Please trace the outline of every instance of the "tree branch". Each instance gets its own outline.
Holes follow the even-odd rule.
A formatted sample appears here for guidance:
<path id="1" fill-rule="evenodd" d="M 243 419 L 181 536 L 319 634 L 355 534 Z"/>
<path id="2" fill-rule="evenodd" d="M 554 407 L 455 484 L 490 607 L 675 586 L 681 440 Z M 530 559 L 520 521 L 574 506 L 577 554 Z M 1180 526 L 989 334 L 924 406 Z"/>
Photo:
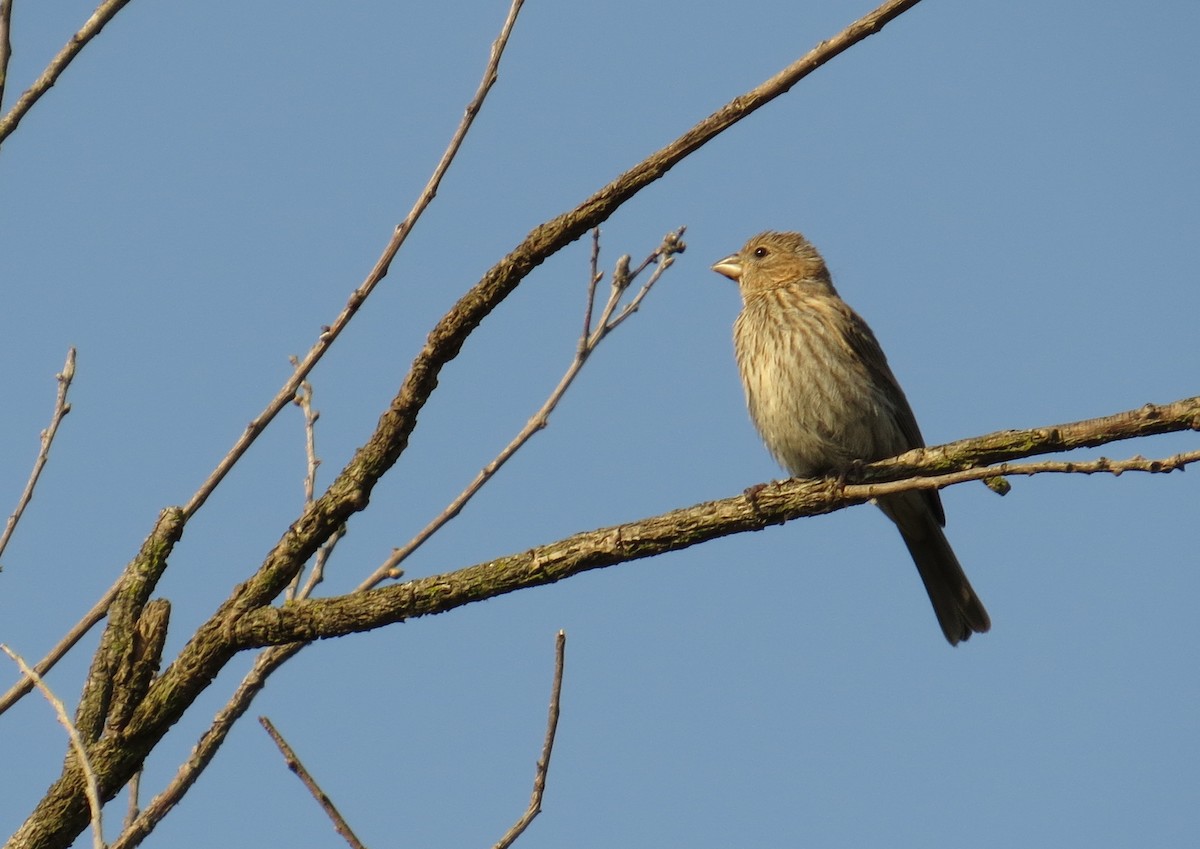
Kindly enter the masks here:
<path id="1" fill-rule="evenodd" d="M 7 72 L 11 55 L 11 24 L 12 0 L 0 0 L 0 106 L 2 106 L 7 79 Z"/>
<path id="2" fill-rule="evenodd" d="M 1200 429 L 1200 396 L 1161 406 L 1150 406 L 1105 417 L 1044 428 L 1006 431 L 906 453 L 897 458 L 864 465 L 859 473 L 864 482 L 847 485 L 835 479 L 799 479 L 779 483 L 745 495 L 700 504 L 630 523 L 588 531 L 517 554 L 443 574 L 358 593 L 259 609 L 231 622 L 227 636 L 241 649 L 345 635 L 452 609 L 530 587 L 546 585 L 587 571 L 682 549 L 726 535 L 756 530 L 805 516 L 821 515 L 866 502 L 879 495 L 910 489 L 935 488 L 1007 474 L 1076 473 L 1168 472 L 1200 459 L 1198 451 L 1159 461 L 1135 460 L 1009 465 L 1010 460 L 1161 433 Z"/>
<path id="3" fill-rule="evenodd" d="M 524 0 L 511 0 L 510 8 L 500 33 L 491 48 L 489 59 L 481 81 L 450 141 L 426 185 L 406 217 L 395 229 L 391 238 L 366 279 L 351 295 L 344 309 L 329 326 L 324 328 L 317 342 L 297 365 L 292 375 L 260 415 L 250 423 L 243 434 L 183 509 L 188 519 L 199 509 L 219 484 L 283 407 L 292 401 L 297 390 L 389 271 L 390 265 L 418 220 L 435 197 L 441 182 L 457 154 L 488 94 L 498 78 L 498 67 Z"/>
<path id="4" fill-rule="evenodd" d="M 564 667 L 566 638 L 565 631 L 559 630 L 556 636 L 555 653 L 555 665 L 546 731 L 541 754 L 537 764 L 533 789 L 529 805 L 524 813 L 492 849 L 508 849 L 525 830 L 541 811 L 541 806 L 560 714 L 560 701 Z"/>
<path id="5" fill-rule="evenodd" d="M 111 693 L 107 683 L 113 667 L 108 662 L 114 660 L 108 647 L 115 645 L 131 646 L 134 627 L 148 598 L 167 564 L 167 558 L 183 531 L 183 518 L 178 508 L 167 508 L 160 515 L 155 527 L 135 558 L 127 565 L 120 578 L 91 609 L 33 669 L 42 676 L 101 619 L 119 597 L 124 599 L 116 630 L 110 636 L 108 630 L 93 660 L 92 669 L 77 711 L 77 719 L 82 727 L 95 727 L 97 731 L 107 712 L 107 700 Z M 25 678 L 11 687 L 0 699 L 1 714 L 32 689 L 32 684 Z M 84 717 L 84 711 L 92 711 L 91 717 Z"/>
<path id="6" fill-rule="evenodd" d="M 51 61 L 35 82 L 20 96 L 6 115 L 0 119 L 0 145 L 14 131 L 24 116 L 41 97 L 54 85 L 58 78 L 92 38 L 98 34 L 130 0 L 103 0 L 85 23 Z"/>
<path id="7" fill-rule="evenodd" d="M 85 745 L 77 729 L 70 719 L 63 703 L 45 683 L 41 676 L 26 664 L 20 656 L 6 645 L 0 643 L 0 650 L 16 663 L 24 676 L 41 691 L 54 710 L 56 717 L 68 735 L 74 760 L 68 759 L 68 768 L 83 773 L 93 835 L 93 848 L 103 849 L 102 805 L 96 775 L 91 767 Z"/>
<path id="8" fill-rule="evenodd" d="M 109 849 L 131 849 L 141 843 L 155 827 L 179 802 L 211 761 L 238 719 L 245 714 L 256 695 L 263 689 L 269 676 L 284 663 L 305 647 L 309 643 L 294 643 L 289 645 L 273 647 L 259 653 L 250 671 L 246 674 L 233 695 L 218 712 L 210 726 L 200 738 L 186 761 L 181 765 L 168 785 L 129 824 Z"/>
<path id="9" fill-rule="evenodd" d="M 49 451 L 62 421 L 71 409 L 68 399 L 69 390 L 75 374 L 76 350 L 73 346 L 68 352 L 64 367 L 56 376 L 58 387 L 55 406 L 50 423 L 40 436 L 40 447 L 29 478 L 14 510 L 7 520 L 3 534 L 0 534 L 0 556 L 1 558 L 25 510 L 32 498 L 34 491 L 49 457 Z"/>
<path id="10" fill-rule="evenodd" d="M 295 773 L 333 824 L 336 831 L 349 845 L 352 849 L 366 849 L 331 800 L 304 766 L 291 747 L 266 716 L 260 716 L 258 720 L 279 749 L 289 770 Z"/>
<path id="11" fill-rule="evenodd" d="M 461 510 L 464 504 L 537 429 L 543 427 L 577 370 L 608 334 L 633 311 L 673 260 L 674 255 L 685 250 L 681 229 L 664 237 L 661 245 L 635 270 L 626 272 L 626 283 L 630 282 L 653 263 L 657 264 L 649 279 L 630 302 L 613 318 L 625 288 L 615 287 L 602 312 L 606 319 L 593 328 L 592 318 L 596 284 L 604 276 L 598 272 L 599 233 L 596 229 L 588 289 L 585 325 L 578 343 L 575 359 L 559 385 L 522 431 L 444 511 L 407 545 L 395 551 L 384 565 L 359 585 L 358 590 L 371 588 L 387 577 L 399 577 L 403 572 L 397 567 L 403 559 Z M 171 781 L 127 827 L 111 849 L 130 849 L 138 844 L 179 801 L 210 762 L 235 722 L 244 714 L 270 674 L 310 643 L 303 642 L 269 648 L 262 652 L 233 695 L 219 712 Z M 317 415 L 311 408 L 311 387 L 298 397 L 298 404 L 305 408 L 308 473 L 306 480 L 306 500 L 311 499 L 311 487 L 317 464 L 313 428 Z M 312 575 L 298 595 L 300 599 L 308 598 L 322 567 L 322 561 L 339 537 L 335 534 L 317 553 Z M 295 596 L 285 595 L 285 600 L 294 601 Z"/>

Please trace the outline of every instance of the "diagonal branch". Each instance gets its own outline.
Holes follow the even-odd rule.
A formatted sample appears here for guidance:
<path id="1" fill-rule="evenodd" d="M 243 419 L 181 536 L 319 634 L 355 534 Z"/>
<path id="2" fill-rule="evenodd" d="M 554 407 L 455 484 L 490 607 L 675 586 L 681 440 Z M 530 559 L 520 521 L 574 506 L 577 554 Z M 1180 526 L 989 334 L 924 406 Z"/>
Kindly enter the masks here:
<path id="1" fill-rule="evenodd" d="M 298 364 L 289 379 L 260 415 L 252 421 L 238 441 L 184 508 L 184 513 L 188 518 L 199 509 L 223 479 L 277 414 L 294 398 L 297 390 L 389 271 L 390 265 L 418 220 L 435 197 L 439 187 L 490 91 L 497 80 L 499 64 L 524 0 L 513 0 L 499 35 L 493 44 L 483 77 L 460 122 L 430 178 L 408 215 L 395 229 L 392 237 L 366 279 L 351 295 L 345 308 L 328 327 L 324 328 L 318 341 Z"/>
<path id="2" fill-rule="evenodd" d="M 296 755 L 294 751 L 269 719 L 265 716 L 260 716 L 259 721 L 279 749 L 289 770 L 296 774 L 334 825 L 335 830 L 350 845 L 351 849 L 366 849 L 343 816 Z"/>
<path id="3" fill-rule="evenodd" d="M 0 649 L 16 663 L 24 676 L 41 691 L 54 710 L 58 720 L 67 732 L 75 760 L 75 765 L 84 775 L 93 833 L 93 846 L 97 849 L 103 849 L 102 806 L 96 776 L 91 767 L 83 740 L 68 715 L 64 704 L 54 693 L 35 670 L 31 669 L 19 655 L 6 645 L 0 643 Z"/>
<path id="4" fill-rule="evenodd" d="M 0 106 L 2 106 L 7 79 L 7 74 L 11 53 L 11 26 L 12 0 L 0 0 Z"/>
<path id="5" fill-rule="evenodd" d="M 261 652 L 233 695 L 219 711 L 209 727 L 197 742 L 188 758 L 165 788 L 145 807 L 112 845 L 110 849 L 130 849 L 140 844 L 185 795 L 209 764 L 235 723 L 245 714 L 256 695 L 265 687 L 267 678 L 284 663 L 309 644 L 305 643 L 294 643 L 289 645 L 272 647 Z"/>
<path id="6" fill-rule="evenodd" d="M 51 61 L 35 82 L 17 100 L 7 114 L 0 118 L 0 145 L 11 134 L 32 107 L 56 82 L 60 76 L 91 39 L 95 37 L 130 0 L 103 0 L 84 24 Z"/>
<path id="7" fill-rule="evenodd" d="M 635 522 L 584 532 L 537 548 L 447 573 L 369 591 L 257 610 L 230 624 L 229 636 L 241 649 L 345 635 L 449 610 L 526 588 L 546 585 L 587 571 L 679 550 L 727 535 L 756 530 L 806 516 L 821 515 L 866 502 L 875 496 L 910 489 L 936 488 L 1003 475 L 1054 473 L 1121 473 L 1125 471 L 1169 472 L 1200 460 L 1200 450 L 1161 460 L 1057 462 L 1012 466 L 1010 460 L 1172 431 L 1200 430 L 1200 396 L 1158 407 L 1152 406 L 1100 418 L 1051 427 L 1006 431 L 916 451 L 862 467 L 863 483 L 845 485 L 834 479 L 796 479 L 724 500 L 704 503 Z"/>
<path id="8" fill-rule="evenodd" d="M 31 500 L 42 472 L 48 460 L 51 446 L 61 423 L 71 409 L 68 399 L 69 390 L 75 374 L 76 349 L 72 347 L 68 351 L 64 367 L 56 376 L 58 387 L 55 406 L 49 426 L 41 433 L 40 448 L 30 476 L 14 510 L 7 520 L 4 530 L 0 537 L 0 556 L 2 556 L 26 508 Z"/>

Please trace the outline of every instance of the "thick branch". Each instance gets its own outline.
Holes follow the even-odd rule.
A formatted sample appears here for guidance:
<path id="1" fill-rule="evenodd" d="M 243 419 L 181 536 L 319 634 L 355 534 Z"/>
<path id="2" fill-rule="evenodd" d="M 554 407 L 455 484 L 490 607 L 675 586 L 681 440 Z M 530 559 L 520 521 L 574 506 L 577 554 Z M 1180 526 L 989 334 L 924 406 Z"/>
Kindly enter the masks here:
<path id="1" fill-rule="evenodd" d="M 93 662 L 77 712 L 77 722 L 90 741 L 98 732 L 106 716 L 111 689 L 111 674 L 123 653 L 132 647 L 135 628 L 143 607 L 166 566 L 168 557 L 183 533 L 183 516 L 178 508 L 166 508 L 160 515 L 155 527 L 134 559 L 127 565 L 120 578 L 77 625 L 33 669 L 43 675 L 116 603 L 118 613 L 112 617 Z M 4 712 L 31 689 L 32 685 L 26 678 L 11 687 L 0 699 L 0 713 Z"/>
<path id="2" fill-rule="evenodd" d="M 166 508 L 160 515 L 154 530 L 144 542 L 139 554 L 126 568 L 119 582 L 108 613 L 108 622 L 93 660 L 76 715 L 76 722 L 84 739 L 90 744 L 100 737 L 113 700 L 123 702 L 126 715 L 134 706 L 130 699 L 131 694 L 118 692 L 115 688 L 118 680 L 125 680 L 135 662 L 139 650 L 138 630 L 144 607 L 166 566 L 169 555 L 182 535 L 183 517 L 178 508 Z M 165 611 L 155 611 L 153 619 L 162 619 L 165 629 Z"/>
<path id="3" fill-rule="evenodd" d="M 260 609 L 234 622 L 229 635 L 240 649 L 324 638 L 364 631 L 412 618 L 439 613 L 521 589 L 553 583 L 586 571 L 674 551 L 730 534 L 756 530 L 804 516 L 824 514 L 867 501 L 884 491 L 938 487 L 1000 475 L 1069 472 L 1171 471 L 1199 458 L 1197 452 L 1167 461 L 1057 463 L 1010 467 L 989 464 L 1154 434 L 1200 428 L 1200 396 L 1176 402 L 1053 427 L 1006 431 L 907 453 L 898 458 L 865 465 L 860 472 L 863 483 L 845 485 L 834 479 L 793 480 L 733 498 L 700 504 L 636 522 L 585 532 L 517 554 L 443 574 L 365 592 Z"/>

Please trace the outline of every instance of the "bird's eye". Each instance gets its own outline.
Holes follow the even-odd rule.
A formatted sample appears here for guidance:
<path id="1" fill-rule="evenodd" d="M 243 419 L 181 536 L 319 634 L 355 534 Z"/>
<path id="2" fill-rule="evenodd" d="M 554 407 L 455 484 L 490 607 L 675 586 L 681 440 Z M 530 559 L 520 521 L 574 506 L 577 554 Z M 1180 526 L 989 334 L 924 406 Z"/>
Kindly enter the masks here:
<path id="1" fill-rule="evenodd" d="M 753 254 L 755 257 L 760 258 L 766 257 L 769 253 L 769 250 L 765 247 L 759 246 L 754 249 Z"/>

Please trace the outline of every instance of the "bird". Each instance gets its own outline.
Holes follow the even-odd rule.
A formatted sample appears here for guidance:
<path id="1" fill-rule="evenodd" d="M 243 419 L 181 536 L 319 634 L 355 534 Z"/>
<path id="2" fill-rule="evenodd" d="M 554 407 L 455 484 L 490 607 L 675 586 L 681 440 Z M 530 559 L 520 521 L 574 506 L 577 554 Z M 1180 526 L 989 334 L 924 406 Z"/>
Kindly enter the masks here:
<path id="1" fill-rule="evenodd" d="M 892 457 L 925 444 L 911 407 L 869 325 L 838 295 L 823 257 L 800 233 L 767 231 L 751 238 L 739 251 L 716 262 L 711 269 L 738 283 L 743 307 L 734 324 L 734 348 L 751 420 L 772 456 L 792 477 L 844 476 L 858 464 Z M 897 526 L 918 570 L 945 638 L 953 646 L 991 628 L 989 616 L 968 580 L 944 533 L 945 517 L 938 491 L 931 489 L 881 496 L 875 502 Z"/>

